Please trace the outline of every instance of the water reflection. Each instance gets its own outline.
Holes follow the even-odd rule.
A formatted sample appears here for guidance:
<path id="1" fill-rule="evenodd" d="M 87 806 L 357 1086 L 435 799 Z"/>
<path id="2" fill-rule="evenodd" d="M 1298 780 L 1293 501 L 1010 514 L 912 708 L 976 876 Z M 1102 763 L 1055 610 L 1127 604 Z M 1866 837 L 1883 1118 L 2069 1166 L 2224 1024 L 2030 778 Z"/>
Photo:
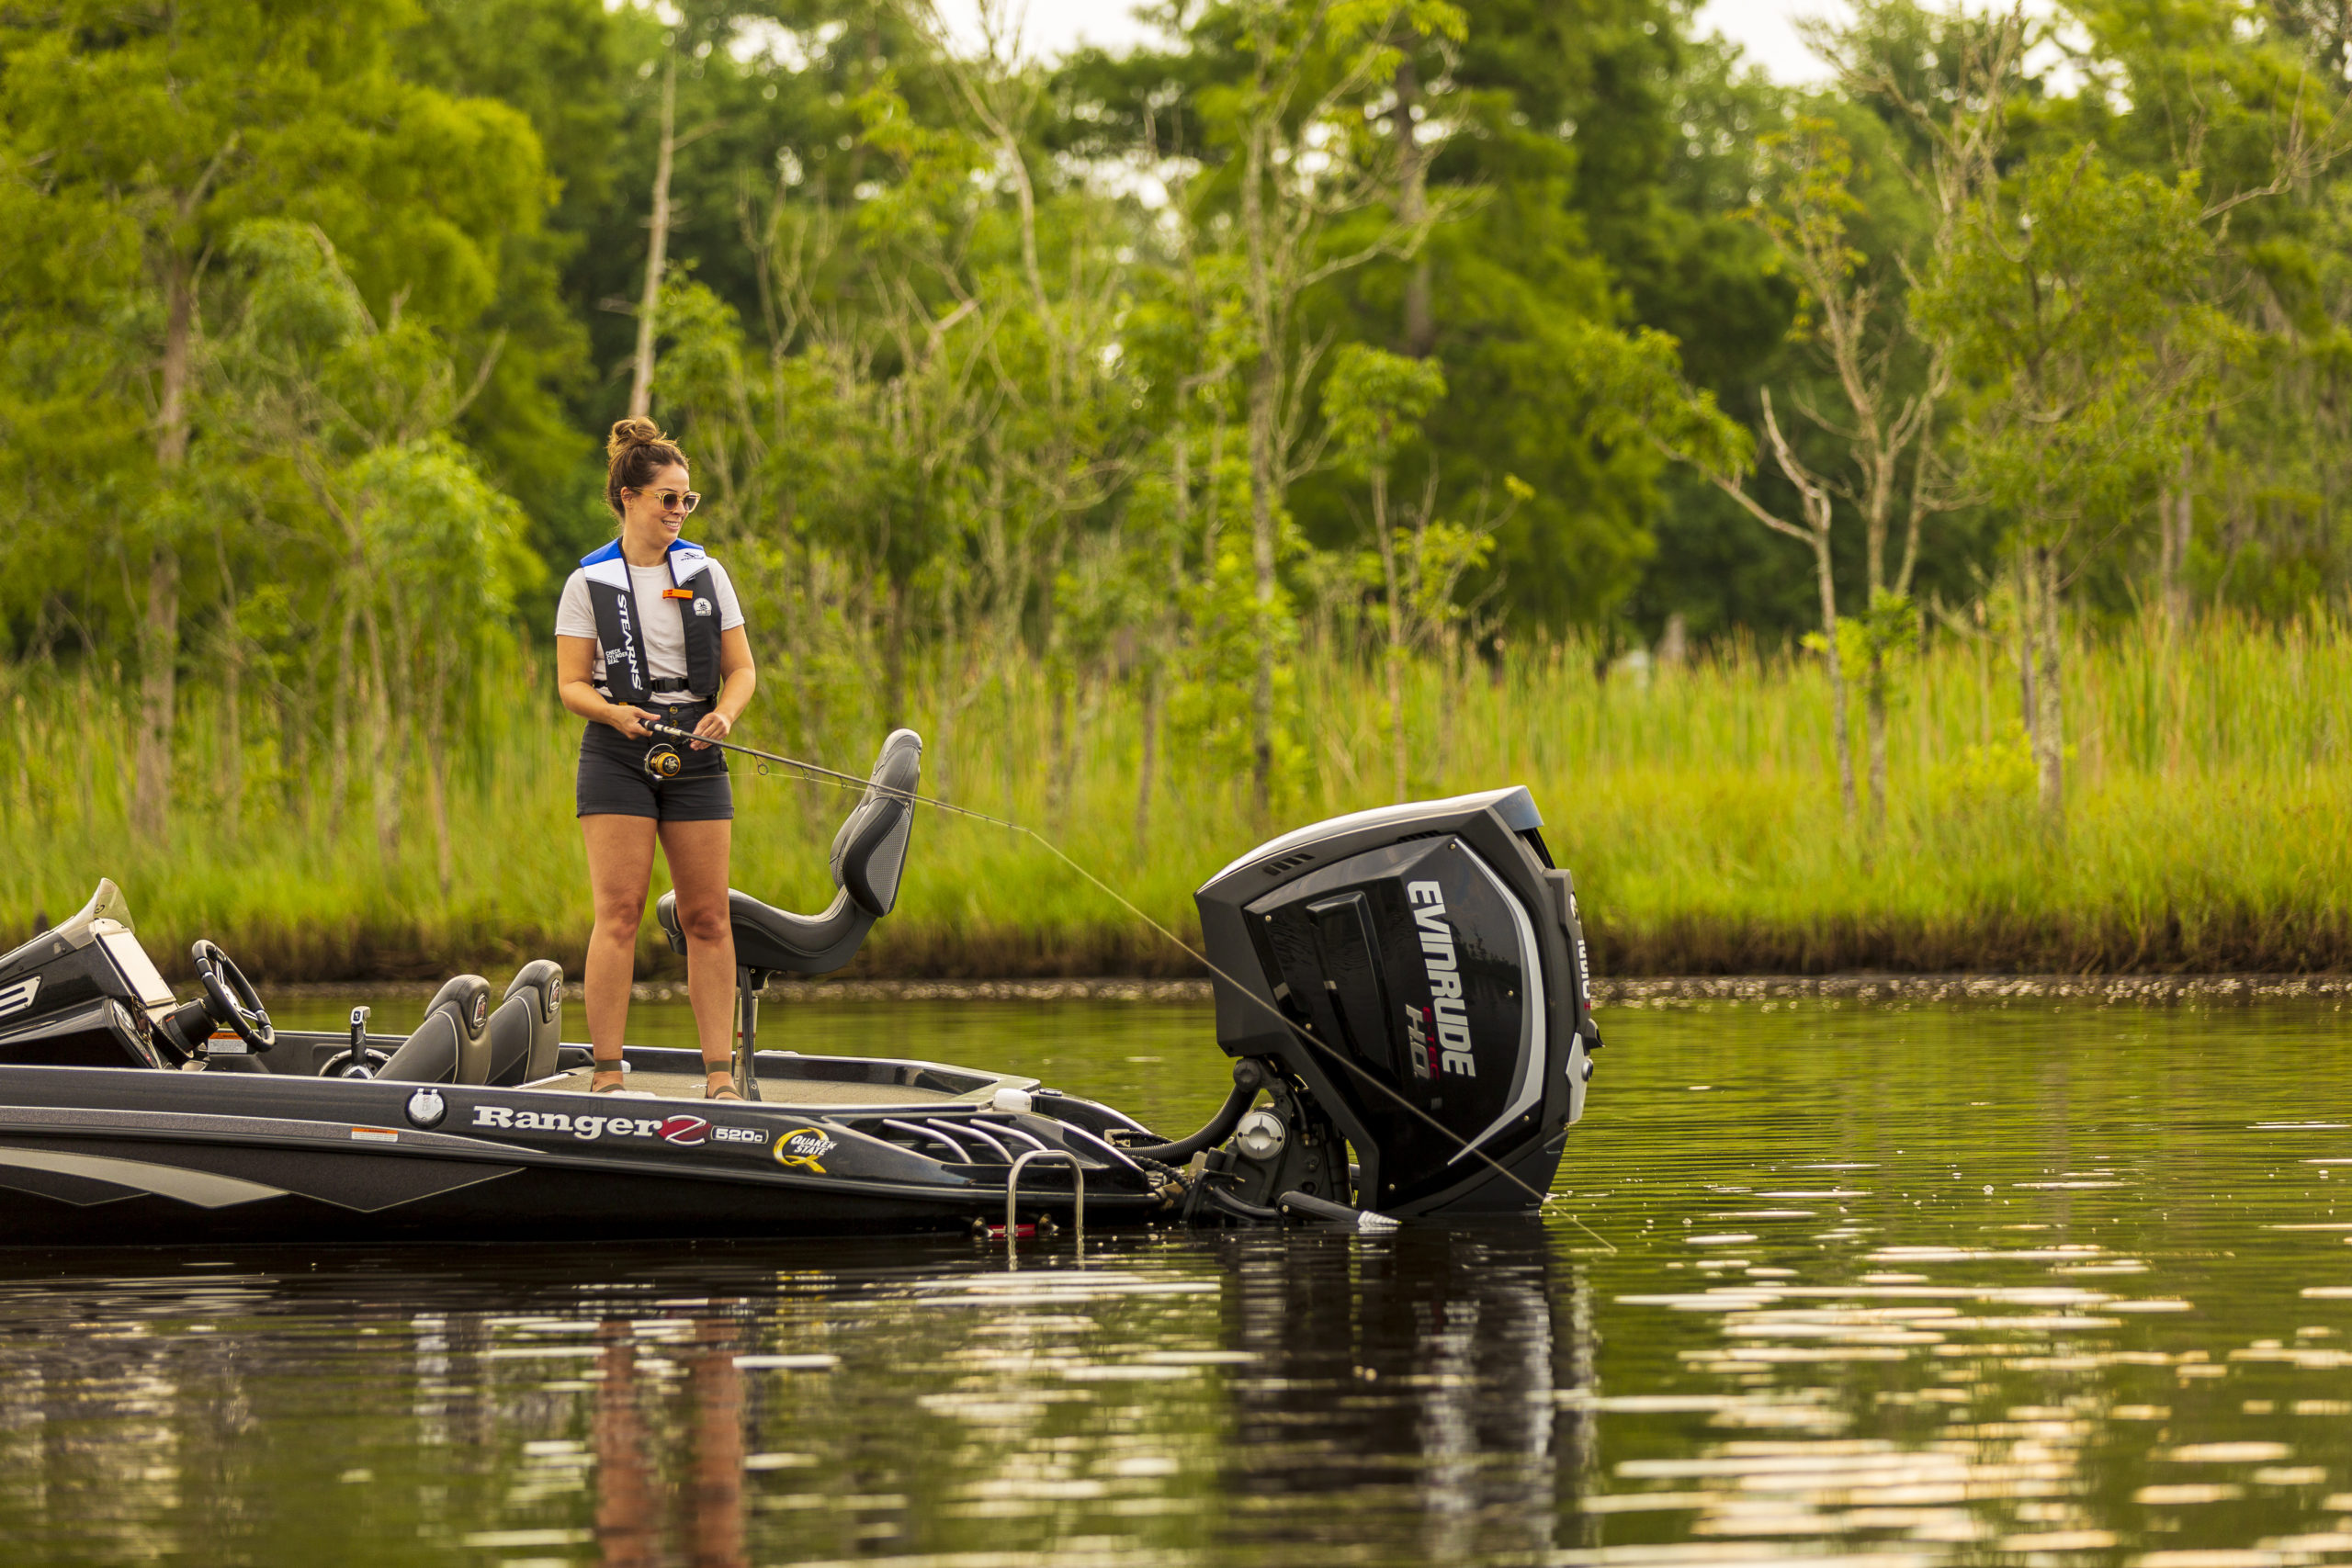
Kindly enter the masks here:
<path id="1" fill-rule="evenodd" d="M 1555 1401 L 1554 1393 L 1590 1382 L 1594 1346 L 1581 1287 L 1560 1269 L 1542 1233 L 1513 1226 L 1489 1234 L 1408 1232 L 1377 1244 L 1317 1236 L 1245 1235 L 1225 1244 L 1228 1337 L 1250 1360 L 1229 1382 L 1234 1435 L 1223 1488 L 1233 1502 L 1234 1527 L 1225 1539 L 1233 1548 L 1393 1548 L 1396 1513 L 1415 1520 L 1412 1539 L 1430 1562 L 1463 1562 L 1500 1553 L 1541 1553 L 1553 1546 L 1560 1505 L 1574 1496 L 1590 1457 L 1590 1427 L 1584 1411 Z"/>
<path id="2" fill-rule="evenodd" d="M 54 1558 L 174 1555 L 211 1539 L 232 1506 L 256 1551 L 355 1550 L 386 1514 L 410 1537 L 449 1552 L 635 1565 L 873 1557 L 962 1550 L 1201 1553 L 1233 1562 L 1285 1562 L 1311 1543 L 1382 1555 L 1404 1535 L 1433 1561 L 1544 1552 L 1591 1455 L 1589 1415 L 1553 1397 L 1591 1378 L 1589 1312 L 1537 1230 L 1493 1235 L 1414 1235 L 1379 1242 L 1311 1233 L 1127 1244 L 1102 1264 L 1075 1269 L 1065 1253 L 1012 1275 L 969 1248 L 868 1249 L 839 1270 L 806 1275 L 729 1252 L 695 1265 L 637 1257 L 624 1284 L 538 1258 L 434 1270 L 394 1258 L 224 1278 L 17 1286 L 0 1306 L 19 1329 L 0 1349 L 1 1529 Z M 182 1483 L 188 1451 L 230 1467 L 196 1490 Z"/>
<path id="3" fill-rule="evenodd" d="M 1369 1238 L 1313 1232 L 1133 1236 L 1032 1247 L 1009 1274 L 1001 1249 L 946 1243 L 0 1259 L 0 1533 L 13 1562 L 196 1561 L 695 1564 L 797 1562 L 915 1564 L 1424 1562 L 1674 1565 L 1793 1559 L 1879 1568 L 1973 1562 L 2255 1568 L 2352 1560 L 2352 1212 L 2335 1213 L 2351 1110 L 2310 1067 L 2345 1024 L 2309 1010 L 2208 1016 L 2076 1013 L 1648 1013 L 1613 1028 L 1607 1084 L 1562 1179 L 1561 1214 L 1532 1225 Z M 1216 1095 L 1167 1071 L 1108 1017 L 961 1052 L 1025 1069 L 1181 1124 Z"/>
<path id="4" fill-rule="evenodd" d="M 639 1381 L 639 1350 L 629 1322 L 610 1318 L 598 1326 L 600 1381 L 594 1395 L 594 1519 L 600 1561 L 613 1568 L 641 1568 L 665 1561 L 661 1542 L 673 1533 L 684 1536 L 694 1568 L 738 1568 L 745 1562 L 744 1490 L 744 1378 L 736 1364 L 737 1326 L 721 1303 L 719 1315 L 696 1317 L 686 1355 L 684 1484 L 673 1493 L 661 1485 L 661 1453 L 643 1402 L 660 1393 L 659 1381 Z M 674 1511 L 680 1521 L 674 1533 L 663 1517 Z"/>

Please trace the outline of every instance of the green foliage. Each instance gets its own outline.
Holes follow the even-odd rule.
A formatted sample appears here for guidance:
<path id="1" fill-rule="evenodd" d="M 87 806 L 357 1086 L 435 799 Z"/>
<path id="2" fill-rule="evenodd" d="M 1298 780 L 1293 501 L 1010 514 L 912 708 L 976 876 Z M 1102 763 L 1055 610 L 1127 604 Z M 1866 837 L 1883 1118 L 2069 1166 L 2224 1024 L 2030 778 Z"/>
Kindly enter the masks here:
<path id="1" fill-rule="evenodd" d="M 1400 448 L 1446 393 L 1443 368 L 1434 362 L 1404 356 L 1358 343 L 1340 346 L 1321 395 L 1323 412 L 1344 468 L 1361 478 L 1394 464 Z"/>
<path id="2" fill-rule="evenodd" d="M 139 824 L 158 850 L 208 814 L 300 807 L 322 844 L 358 834 L 395 865 L 432 818 L 439 896 L 459 897 L 447 846 L 514 712 L 544 704 L 547 613 L 572 558 L 610 534 L 596 438 L 627 400 L 665 82 L 675 80 L 668 270 L 655 300 L 652 412 L 684 441 L 707 504 L 695 522 L 744 591 L 774 738 L 843 756 L 928 704 L 948 775 L 979 787 L 1023 767 L 1081 781 L 1102 714 L 1134 712 L 1127 754 L 1265 769 L 1284 812 L 1322 804 L 1325 773 L 1418 782 L 1472 670 L 1571 641 L 1597 666 L 1675 625 L 1717 652 L 1820 622 L 1809 561 L 1698 476 L 1734 476 L 1773 515 L 1801 515 L 1790 475 L 1755 450 L 1768 387 L 1795 461 L 1827 497 L 1839 655 L 1898 775 L 1936 653 L 1918 648 L 1920 618 L 2012 581 L 2040 596 L 1993 615 L 2003 638 L 2078 657 L 2157 604 L 2176 634 L 2219 607 L 2300 617 L 2352 584 L 2352 185 L 2344 175 L 2346 39 L 2324 7 L 2125 0 L 2075 6 L 2068 73 L 1997 55 L 1998 18 L 1917 0 L 1862 0 L 1828 33 L 1834 81 L 1802 94 L 1772 86 L 1667 1 L 1219 0 L 1170 12 L 1165 48 L 1047 63 L 948 51 L 923 9 L 846 0 L 608 6 L 598 0 L 0 1 L 0 423 L 1 627 L 20 667 L 74 678 L 147 736 L 123 764 L 164 789 Z M 1871 477 L 1848 417 L 1857 369 L 1888 410 L 1916 400 L 1925 434 Z M 1360 668 L 1382 761 L 1335 742 L 1316 715 Z M 1982 725 L 1948 793 L 1990 800 L 2000 737 Z M 2167 744 L 2146 716 L 2119 729 L 2147 767 Z M 1132 775 L 1135 833 L 1174 784 Z M 1926 519 L 1916 572 L 1888 569 L 1911 515 Z M 1996 570 L 2005 543 L 2038 552 L 2031 581 Z M 1044 806 L 1081 823 L 1121 814 L 1066 795 Z M 980 736 L 1017 720 L 1029 750 L 996 753 Z M 198 735 L 200 714 L 235 716 L 236 743 Z M 1955 126 L 1986 136 L 1962 170 Z"/>
<path id="3" fill-rule="evenodd" d="M 2010 719 L 1992 739 L 1965 746 L 1956 760 L 1930 783 L 1930 789 L 1955 807 L 2021 807 L 2030 801 L 2035 788 L 2036 766 L 2029 737 L 2021 720 Z"/>
<path id="4" fill-rule="evenodd" d="M 1975 474 L 1993 503 L 2018 515 L 2038 539 L 2063 543 L 2078 524 L 2126 511 L 2180 439 L 2183 421 L 2199 412 L 2195 386 L 2213 375 L 2231 344 L 2227 321 L 2196 296 L 2212 254 L 2193 174 L 2168 183 L 2139 171 L 2114 173 L 2094 147 L 2069 155 L 2036 155 L 2015 178 L 2013 194 L 1980 203 L 1939 276 L 1915 301 L 1923 323 L 1953 344 L 1957 369 L 1976 387 L 1966 441 Z"/>
<path id="5" fill-rule="evenodd" d="M 1820 782 L 1831 761 L 1819 671 L 1734 644 L 1645 687 L 1601 672 L 1590 640 L 1515 647 L 1495 678 L 1460 682 L 1429 658 L 1407 666 L 1407 726 L 1429 795 L 1520 780 L 1547 809 L 1546 841 L 1575 874 L 1601 974 L 1989 968 L 2037 973 L 2340 967 L 2352 957 L 2352 934 L 2336 891 L 2352 874 L 2352 846 L 2324 825 L 2352 812 L 2352 728 L 2340 695 L 2352 678 L 2352 626 L 2333 615 L 2267 626 L 2221 615 L 2180 640 L 2081 641 L 2071 649 L 2084 795 L 2063 845 L 2031 829 L 2032 758 L 2009 712 L 2009 672 L 1971 641 L 1944 637 L 1922 653 L 1914 702 L 1895 717 L 1895 808 L 1874 847 L 1846 828 Z M 27 744 L 0 763 L 0 830 L 22 851 L 0 864 L 0 932 L 78 906 L 100 874 L 127 887 L 150 949 L 166 958 L 198 933 L 219 939 L 268 987 L 302 977 L 434 976 L 466 967 L 498 976 L 533 956 L 575 963 L 592 918 L 578 838 L 515 828 L 569 814 L 575 729 L 547 708 L 527 709 L 452 776 L 452 833 L 499 852 L 460 857 L 447 897 L 438 895 L 430 843 L 404 840 L 389 860 L 364 821 L 333 822 L 282 746 L 296 737 L 268 710 L 247 715 L 246 819 L 232 830 L 219 764 L 227 726 L 217 693 L 194 697 L 182 745 L 206 806 L 168 850 L 127 833 L 121 690 L 51 666 L 7 670 L 0 705 Z M 897 912 L 876 929 L 860 965 L 865 974 L 1182 973 L 1187 962 L 1020 838 L 944 815 L 924 819 Z M 1243 777 L 1229 749 L 1169 747 L 1161 807 L 1138 842 L 1130 810 L 1143 716 L 1133 689 L 1098 693 L 1056 840 L 1179 932 L 1192 931 L 1192 889 L 1250 842 Z M 1386 797 L 1382 683 L 1357 661 L 1303 645 L 1295 662 L 1299 715 L 1287 809 L 1301 820 L 1380 804 Z M 1044 671 L 1022 670 L 981 700 L 956 748 L 954 799 L 1041 828 L 1048 820 L 1053 688 Z M 831 888 L 824 856 L 849 795 L 739 769 L 735 882 L 787 907 L 814 907 Z M 929 735 L 960 685 L 955 671 L 926 663 L 916 678 L 913 720 Z M 813 749 L 814 759 L 854 771 L 871 755 L 871 729 Z M 650 920 L 641 973 L 676 973 Z"/>
<path id="6" fill-rule="evenodd" d="M 1249 704 L 1238 695 L 1249 691 L 1262 645 L 1271 643 L 1273 653 L 1272 798 L 1278 808 L 1295 808 L 1308 753 L 1299 729 L 1306 712 L 1296 657 L 1302 642 L 1295 597 L 1283 587 L 1269 606 L 1257 602 L 1247 537 L 1230 537 L 1220 543 L 1210 569 L 1189 585 L 1182 606 L 1192 632 L 1182 651 L 1170 706 L 1170 729 L 1183 746 L 1231 778 L 1246 777 L 1253 761 Z M 1283 529 L 1280 552 L 1286 562 L 1297 562 L 1304 544 L 1294 527 Z"/>

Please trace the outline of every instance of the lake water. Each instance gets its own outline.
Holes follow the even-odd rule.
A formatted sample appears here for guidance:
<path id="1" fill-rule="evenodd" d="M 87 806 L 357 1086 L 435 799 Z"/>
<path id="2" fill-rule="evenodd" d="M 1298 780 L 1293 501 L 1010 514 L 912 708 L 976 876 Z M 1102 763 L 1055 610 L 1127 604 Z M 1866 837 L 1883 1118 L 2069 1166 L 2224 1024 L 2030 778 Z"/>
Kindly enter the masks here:
<path id="1" fill-rule="evenodd" d="M 2239 1568 L 2352 1560 L 2352 1100 L 2341 1077 L 2352 1021 L 2324 1004 L 2207 1010 L 1734 1007 L 1610 1010 L 1593 1096 L 1545 1217 L 1522 1224 L 1365 1239 L 1308 1232 L 1144 1236 L 1029 1249 L 1013 1275 L 997 1248 L 961 1242 L 0 1258 L 0 1539 L 8 1562 L 665 1563 L 1121 1564 L 1548 1563 L 1679 1567 L 1796 1559 L 1855 1568 L 1987 1562 Z M 1129 1004 L 771 1007 L 763 1044 L 898 1051 L 1023 1070 L 1182 1131 L 1207 1113 L 1227 1081 L 1203 1011 Z M 640 1013 L 646 1039 L 686 1037 L 676 1006 Z"/>

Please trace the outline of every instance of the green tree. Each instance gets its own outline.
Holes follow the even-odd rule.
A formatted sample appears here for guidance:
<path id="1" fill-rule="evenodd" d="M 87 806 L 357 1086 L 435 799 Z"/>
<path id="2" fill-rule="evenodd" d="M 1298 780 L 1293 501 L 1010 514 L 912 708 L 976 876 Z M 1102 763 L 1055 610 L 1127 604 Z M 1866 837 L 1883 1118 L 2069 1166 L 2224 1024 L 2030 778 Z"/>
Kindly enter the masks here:
<path id="1" fill-rule="evenodd" d="M 2169 182 L 2193 175 L 2213 241 L 2206 294 L 2243 334 L 2248 352 L 2223 367 L 2203 416 L 2178 426 L 2180 444 L 2152 491 L 2154 527 L 2128 531 L 2138 550 L 2115 555 L 2091 581 L 2113 598 L 2128 568 L 2141 567 L 2152 581 L 2143 597 L 2176 628 L 2187 622 L 2200 577 L 2207 592 L 2233 588 L 2254 604 L 2285 614 L 2352 562 L 2352 549 L 2334 521 L 2345 481 L 2335 341 L 2347 320 L 2337 274 L 2347 231 L 2344 181 L 2333 167 L 2345 149 L 2341 24 L 2327 25 L 2308 7 L 2188 4 L 2182 0 L 2109 0 L 2075 12 L 2102 64 L 2072 96 L 2051 102 L 2035 129 L 2047 149 L 2094 140 L 2112 164 Z"/>
<path id="2" fill-rule="evenodd" d="M 2063 823 L 2064 795 L 2060 600 L 2128 515 L 2199 412 L 2200 393 L 2231 344 L 2229 323 L 2204 298 L 2212 243 L 2193 175 L 2169 184 L 2143 173 L 2113 173 L 2094 145 L 2067 154 L 2034 156 L 2008 185 L 1972 202 L 1955 243 L 1917 300 L 1924 326 L 1950 344 L 1967 392 L 1962 443 L 1972 478 L 1991 502 L 2017 519 L 2015 558 L 2023 623 L 2020 664 L 2041 804 L 2053 828 Z"/>
<path id="3" fill-rule="evenodd" d="M 333 690 L 337 786 L 355 771 L 368 781 L 382 860 L 396 860 L 402 829 L 401 782 L 412 751 L 423 769 L 442 891 L 450 888 L 452 855 L 447 803 L 453 734 L 469 718 L 487 716 L 481 697 L 510 643 L 514 600 L 545 574 L 525 545 L 520 509 L 481 478 L 475 457 L 449 435 L 488 378 L 453 359 L 443 335 L 413 313 L 379 321 L 335 249 L 314 226 L 257 219 L 232 231 L 222 259 L 240 283 L 238 313 L 209 345 L 211 429 L 218 445 L 244 454 L 253 480 L 281 469 L 298 485 L 315 526 L 286 528 L 281 557 L 309 556 L 327 568 L 311 583 L 326 601 L 312 613 L 334 627 L 337 657 L 317 672 Z"/>
<path id="4" fill-rule="evenodd" d="M 503 242 L 534 230 L 547 195 L 536 139 L 520 115 L 500 104 L 452 98 L 401 82 L 390 67 L 389 40 L 413 13 L 390 0 L 320 8 L 243 0 L 121 5 L 91 3 L 0 9 L 0 208 L 20 239 L 2 263 L 10 322 L 41 318 L 34 356 L 12 356 L 6 370 L 10 423 L 66 394 L 107 437 L 79 444 L 78 458 L 109 475 L 96 503 L 47 510 L 59 550 L 107 550 L 119 559 L 141 681 L 136 827 L 151 839 L 163 834 L 170 795 L 182 642 L 183 558 L 209 531 L 205 509 L 235 454 L 203 452 L 201 484 L 189 469 L 207 426 L 207 289 L 235 287 L 219 264 L 237 226 L 259 216 L 300 215 L 346 245 L 353 276 L 378 309 L 461 331 L 478 325 L 497 295 Z M 20 467 L 35 451 L 12 431 L 7 463 Z"/>
<path id="5" fill-rule="evenodd" d="M 1417 0 L 1401 6 L 1317 0 L 1244 0 L 1211 13 L 1200 28 L 1232 27 L 1243 71 L 1233 86 L 1204 96 L 1204 111 L 1232 150 L 1238 294 L 1249 341 L 1238 364 L 1245 392 L 1258 656 L 1250 699 L 1253 795 L 1261 817 L 1269 808 L 1272 784 L 1279 518 L 1289 486 L 1312 464 L 1301 455 L 1306 386 L 1318 355 L 1300 335 L 1299 307 L 1315 287 L 1385 253 L 1410 253 L 1425 236 L 1399 219 L 1338 248 L 1328 243 L 1335 220 L 1372 209 L 1396 182 L 1382 160 L 1396 150 L 1356 133 L 1348 112 L 1364 94 L 1393 81 L 1402 57 L 1390 41 L 1390 29 L 1459 39 L 1466 27 L 1460 10 L 1439 0 Z"/>

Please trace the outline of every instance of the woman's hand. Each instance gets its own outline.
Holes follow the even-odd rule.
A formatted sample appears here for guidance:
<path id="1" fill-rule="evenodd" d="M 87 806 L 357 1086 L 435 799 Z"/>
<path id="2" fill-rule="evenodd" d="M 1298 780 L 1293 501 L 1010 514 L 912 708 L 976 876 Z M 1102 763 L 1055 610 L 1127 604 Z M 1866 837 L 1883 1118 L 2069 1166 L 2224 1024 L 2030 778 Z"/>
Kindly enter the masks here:
<path id="1" fill-rule="evenodd" d="M 626 705 L 614 705 L 604 716 L 603 721 L 628 739 L 648 739 L 651 733 L 645 728 L 647 724 L 660 721 L 661 715 Z"/>
<path id="2" fill-rule="evenodd" d="M 716 739 L 725 739 L 730 736 L 733 721 L 718 710 L 715 709 L 700 720 L 695 731 L 695 735 Z M 698 740 L 691 743 L 690 750 L 699 750 L 709 749 L 704 741 Z"/>

